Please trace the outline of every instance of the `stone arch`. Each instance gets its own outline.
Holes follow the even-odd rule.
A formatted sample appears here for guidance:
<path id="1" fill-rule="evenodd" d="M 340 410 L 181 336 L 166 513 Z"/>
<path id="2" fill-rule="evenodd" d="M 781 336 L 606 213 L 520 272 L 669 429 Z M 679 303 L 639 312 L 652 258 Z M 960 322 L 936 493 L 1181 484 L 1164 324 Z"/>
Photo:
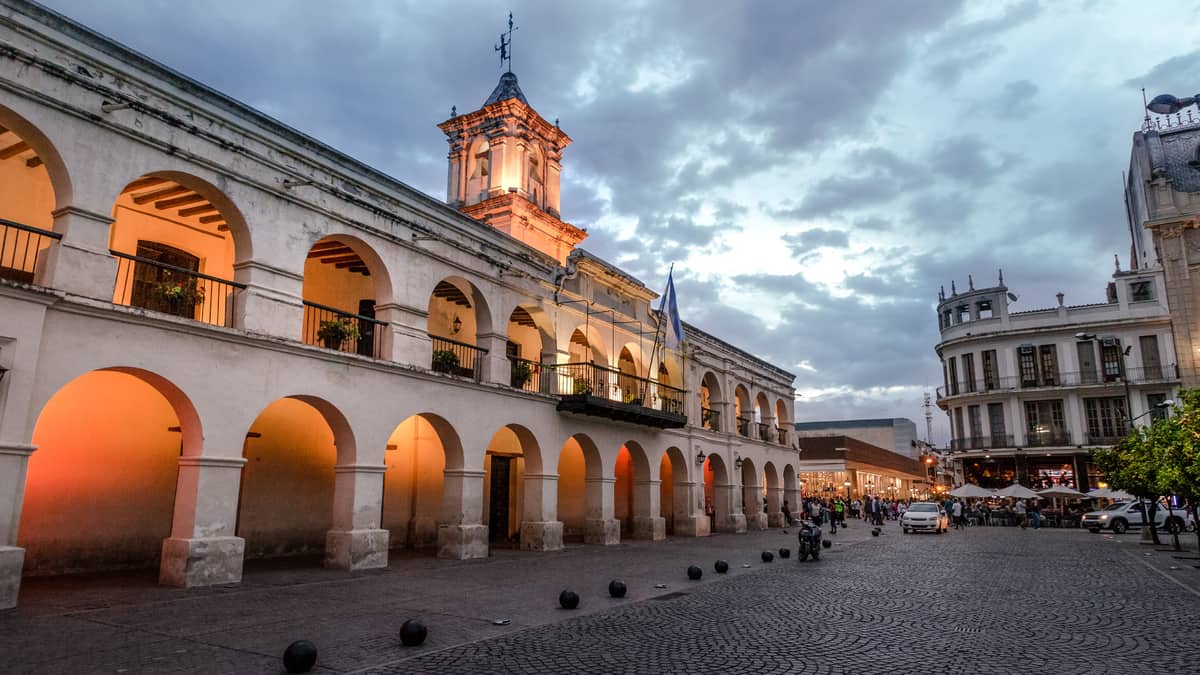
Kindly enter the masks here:
<path id="1" fill-rule="evenodd" d="M 752 419 L 751 402 L 748 390 L 744 385 L 739 384 L 735 386 L 734 395 L 734 415 L 738 434 L 744 436 L 749 436 L 749 426 Z"/>
<path id="2" fill-rule="evenodd" d="M 0 277 L 23 283 L 50 284 L 43 277 L 47 266 L 46 261 L 57 239 L 64 232 L 64 219 L 55 220 L 54 212 L 71 203 L 71 183 L 63 161 L 54 146 L 39 129 L 8 108 L 0 104 L 0 158 L 0 200 Z"/>
<path id="3" fill-rule="evenodd" d="M 706 371 L 702 377 L 698 393 L 700 408 L 701 427 L 714 431 L 722 431 L 722 416 L 721 412 L 724 401 L 722 394 L 719 378 L 711 371 Z"/>
<path id="4" fill-rule="evenodd" d="M 652 480 L 648 455 L 638 442 L 630 440 L 623 444 L 618 453 L 614 469 L 614 515 L 621 524 L 622 537 L 645 539 L 660 539 L 665 537 L 665 522 L 659 514 L 657 486 Z"/>
<path id="5" fill-rule="evenodd" d="M 389 531 L 389 544 L 394 548 L 429 548 L 438 544 L 438 527 L 453 520 L 444 499 L 445 471 L 462 470 L 464 460 L 461 442 L 455 428 L 444 418 L 432 412 L 413 414 L 397 425 L 387 441 L 381 517 L 381 527 Z"/>
<path id="6" fill-rule="evenodd" d="M 602 457 L 597 445 L 591 437 L 582 433 L 577 433 L 568 438 L 560 450 L 557 468 L 557 514 L 563 525 L 563 536 L 565 540 L 581 540 L 588 543 L 610 544 L 619 542 L 619 523 L 613 516 L 612 480 L 605 477 Z"/>
<path id="7" fill-rule="evenodd" d="M 610 353 L 609 342 L 596 325 L 582 322 L 570 326 L 570 330 L 559 334 L 567 341 L 560 346 L 560 350 L 568 353 L 568 363 L 585 363 L 592 362 L 605 367 L 609 366 Z M 584 361 L 576 361 L 581 357 Z"/>
<path id="8" fill-rule="evenodd" d="M 542 364 L 556 362 L 556 340 L 553 329 L 553 323 L 546 310 L 533 303 L 524 303 L 516 306 L 509 315 L 506 334 L 507 339 L 506 354 L 510 363 L 510 387 L 547 392 L 554 382 L 543 375 L 549 375 L 551 371 L 543 373 Z"/>
<path id="9" fill-rule="evenodd" d="M 543 466 L 540 449 L 534 434 L 527 428 L 518 424 L 508 424 L 497 431 L 488 443 L 484 463 L 485 474 L 481 508 L 484 522 L 489 528 L 489 545 L 508 544 L 517 545 L 527 515 L 526 490 L 526 476 L 542 476 Z"/>
<path id="10" fill-rule="evenodd" d="M 707 456 L 703 467 L 704 489 L 704 511 L 710 522 L 710 531 L 736 531 L 736 521 L 732 507 L 732 494 L 734 487 L 731 483 L 728 469 L 725 462 L 720 455 L 713 453 Z"/>
<path id="11" fill-rule="evenodd" d="M 51 187 L 53 200 L 50 212 L 72 204 L 73 196 L 72 180 L 65 163 L 53 142 L 42 132 L 40 128 L 12 109 L 0 104 L 0 127 L 6 130 L 9 137 L 5 139 L 27 144 L 29 149 L 13 155 L 11 159 L 19 159 L 28 163 L 33 157 L 37 158 L 36 166 L 26 168 L 42 168 Z M 52 229 L 41 224 L 28 223 L 32 226 L 42 229 Z M 53 219 L 49 212 L 45 214 L 47 224 Z M 4 149 L 12 148 L 13 143 L 5 143 Z M 8 216 L 0 214 L 1 217 L 8 219 Z"/>
<path id="12" fill-rule="evenodd" d="M 376 251 L 362 239 L 346 234 L 330 234 L 319 239 L 309 248 L 304 265 L 302 341 L 308 344 L 376 358 L 384 358 L 388 351 L 390 336 L 385 324 L 376 318 L 377 308 L 392 303 L 392 281 L 386 265 Z"/>
<path id="13" fill-rule="evenodd" d="M 659 475 L 659 492 L 660 516 L 664 521 L 664 530 L 666 535 L 697 535 L 695 524 L 691 516 L 692 510 L 688 459 L 679 447 L 671 446 L 663 454 L 660 460 Z"/>
<path id="14" fill-rule="evenodd" d="M 137 368 L 113 367 L 86 372 L 63 385 L 40 407 L 30 438 L 38 450 L 31 455 L 24 481 L 18 544 L 25 548 L 25 573 L 39 574 L 153 567 L 159 562 L 164 540 L 170 535 L 175 511 L 180 458 L 202 455 L 203 432 L 198 415 L 189 398 L 174 384 L 158 374 Z"/>
<path id="15" fill-rule="evenodd" d="M 622 347 L 617 360 L 617 368 L 618 372 L 617 381 L 619 389 L 617 394 L 621 401 L 630 402 L 636 399 L 640 401 L 644 395 L 651 393 L 643 388 L 641 380 L 643 369 L 639 356 L 635 356 L 636 345 L 633 351 L 628 344 Z"/>
<path id="16" fill-rule="evenodd" d="M 275 400 L 260 412 L 248 429 L 243 449 L 246 464 L 243 470 L 238 512 L 237 534 L 244 539 L 247 559 L 315 555 L 325 551 L 328 533 L 333 529 L 337 466 L 354 466 L 357 456 L 354 435 L 346 418 L 337 407 L 325 399 L 309 395 L 292 395 Z"/>
<path id="17" fill-rule="evenodd" d="M 447 276 L 438 282 L 430 293 L 428 307 L 427 332 L 432 342 L 432 351 L 435 356 L 431 365 L 435 371 L 482 379 L 486 361 L 485 356 L 493 331 L 493 324 L 491 310 L 484 294 L 473 282 L 458 276 Z"/>
<path id="18" fill-rule="evenodd" d="M 486 137 L 481 136 L 471 143 L 467 154 L 466 187 L 464 195 L 468 204 L 473 204 L 486 199 L 491 183 L 491 172 L 492 168 L 490 143 Z"/>
<path id="19" fill-rule="evenodd" d="M 764 464 L 763 473 L 763 489 L 767 505 L 768 527 L 781 527 L 785 525 L 782 509 L 782 502 L 785 497 L 780 475 L 774 463 L 769 461 Z"/>

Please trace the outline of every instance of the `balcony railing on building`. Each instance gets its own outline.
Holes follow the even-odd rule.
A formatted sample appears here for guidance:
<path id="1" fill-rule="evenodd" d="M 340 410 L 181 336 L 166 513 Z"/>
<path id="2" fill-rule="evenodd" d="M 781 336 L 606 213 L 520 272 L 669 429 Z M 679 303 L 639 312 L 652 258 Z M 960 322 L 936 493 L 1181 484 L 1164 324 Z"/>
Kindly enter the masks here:
<path id="1" fill-rule="evenodd" d="M 1107 446 L 1116 445 L 1128 434 L 1124 427 L 1118 427 L 1107 432 L 1102 430 L 1093 432 L 1089 431 L 1084 434 L 1084 441 L 1085 445 Z"/>
<path id="2" fill-rule="evenodd" d="M 701 416 L 702 428 L 713 431 L 720 431 L 720 416 L 717 410 L 709 408 L 701 407 Z"/>
<path id="3" fill-rule="evenodd" d="M 1070 432 L 1065 431 L 1049 431 L 1039 432 L 1031 431 L 1027 433 L 1026 445 L 1030 447 L 1049 447 L 1068 446 L 1072 445 L 1071 436 Z"/>
<path id="4" fill-rule="evenodd" d="M 37 229 L 11 221 L 0 219 L 0 278 L 25 283 L 33 283 L 39 266 L 43 258 L 43 253 L 52 243 L 61 239 L 61 234 Z"/>
<path id="5" fill-rule="evenodd" d="M 592 363 L 570 363 L 566 364 L 543 364 L 540 369 L 552 371 L 553 377 L 541 376 L 538 384 L 552 382 L 551 391 L 542 392 L 560 395 L 558 411 L 585 414 L 661 428 L 678 428 L 686 425 L 687 420 L 684 409 L 686 394 L 684 390 Z"/>
<path id="6" fill-rule="evenodd" d="M 770 441 L 771 439 L 770 434 L 772 426 L 766 423 L 759 422 L 757 425 L 757 429 L 758 439 L 765 441 Z"/>
<path id="7" fill-rule="evenodd" d="M 430 335 L 432 345 L 431 368 L 434 371 L 473 379 L 478 382 L 482 380 L 483 368 L 488 350 L 466 343 L 442 337 Z"/>
<path id="8" fill-rule="evenodd" d="M 957 438 L 951 440 L 951 451 L 963 451 L 1007 448 L 1014 447 L 1013 436 L 1008 434 L 990 434 L 992 435 L 975 436 L 971 437 Z"/>
<path id="9" fill-rule="evenodd" d="M 1131 384 L 1137 384 L 1174 381 L 1179 379 L 1177 364 L 1161 364 L 1151 366 L 1127 368 L 1123 376 L 1119 373 L 1104 373 L 1099 370 L 1040 374 L 1036 377 L 1022 378 L 1011 376 L 993 378 L 989 381 L 977 382 L 980 386 L 971 388 L 965 380 L 950 388 L 943 386 L 937 387 L 937 398 L 942 399 L 951 396 L 1023 389 L 1097 385 L 1108 384 L 1122 384 L 1126 381 Z"/>
<path id="10" fill-rule="evenodd" d="M 346 353 L 351 353 L 376 358 L 382 358 L 382 341 L 386 324 L 372 317 L 346 312 L 304 300 L 304 309 L 302 339 L 304 343 Z"/>
<path id="11" fill-rule="evenodd" d="M 786 445 L 788 444 L 787 430 L 782 427 L 777 426 L 776 429 L 777 437 L 777 441 L 779 444 Z"/>
<path id="12" fill-rule="evenodd" d="M 115 251 L 109 251 L 118 261 L 113 302 L 219 326 L 232 327 L 235 292 L 245 289 L 245 285 L 150 259 Z"/>
<path id="13" fill-rule="evenodd" d="M 748 437 L 751 419 L 744 417 L 736 417 L 736 423 L 737 433 L 742 436 Z"/>

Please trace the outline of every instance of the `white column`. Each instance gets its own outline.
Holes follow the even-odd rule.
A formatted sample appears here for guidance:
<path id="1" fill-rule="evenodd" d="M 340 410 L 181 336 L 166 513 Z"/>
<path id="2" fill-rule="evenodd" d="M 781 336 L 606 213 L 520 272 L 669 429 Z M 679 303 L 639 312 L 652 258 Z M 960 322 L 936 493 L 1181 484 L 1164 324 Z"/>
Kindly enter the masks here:
<path id="1" fill-rule="evenodd" d="M 718 532 L 741 533 L 747 532 L 746 517 L 741 511 L 741 499 L 737 498 L 738 489 L 736 485 L 728 484 L 713 484 L 714 502 L 722 502 L 726 515 L 723 519 L 718 518 L 715 525 Z"/>
<path id="2" fill-rule="evenodd" d="M 386 333 L 382 348 L 382 358 L 396 362 L 426 368 L 431 367 L 432 351 L 432 342 L 427 333 L 428 321 L 428 314 L 426 310 L 409 307 L 397 304 L 382 304 L 376 306 L 376 318 L 388 324 L 382 328 Z"/>
<path id="3" fill-rule="evenodd" d="M 235 282 L 247 285 L 245 289 L 235 292 L 234 326 L 252 332 L 294 340 L 301 340 L 303 327 L 303 308 L 302 301 L 303 275 L 253 260 L 237 262 L 233 265 Z"/>
<path id="4" fill-rule="evenodd" d="M 111 217 L 103 213 L 68 205 L 53 212 L 53 230 L 62 235 L 61 240 L 47 249 L 45 263 L 36 280 L 38 284 L 59 289 L 76 295 L 108 301 L 112 301 L 116 278 L 117 262 L 109 253 L 109 228 L 113 221 Z"/>
<path id="5" fill-rule="evenodd" d="M 632 532 L 633 539 L 647 539 L 655 541 L 666 539 L 666 519 L 660 516 L 660 481 L 656 480 L 634 481 Z"/>
<path id="6" fill-rule="evenodd" d="M 380 527 L 384 477 L 386 465 L 349 464 L 334 466 L 335 482 L 332 529 L 327 533 L 325 567 L 352 570 L 387 567 L 389 531 Z"/>
<path id="7" fill-rule="evenodd" d="M 620 543 L 620 521 L 614 517 L 615 491 L 615 478 L 602 477 L 604 478 L 589 478 L 585 480 L 587 511 L 585 522 L 585 543 L 612 545 Z"/>
<path id="8" fill-rule="evenodd" d="M 444 471 L 443 506 L 443 520 L 438 527 L 438 557 L 454 559 L 487 558 L 488 553 L 488 527 L 482 524 L 482 510 L 484 471 L 459 469 Z"/>
<path id="9" fill-rule="evenodd" d="M 245 541 L 235 535 L 242 466 L 247 462 L 243 457 L 180 457 L 171 536 L 163 542 L 159 579 L 161 584 L 185 587 L 192 587 L 241 582 Z"/>
<path id="10" fill-rule="evenodd" d="M 557 474 L 535 474 L 525 473 L 524 480 L 525 487 L 523 507 L 524 511 L 520 529 L 520 545 L 523 550 L 550 551 L 563 549 L 563 524 L 557 518 L 557 496 L 558 478 Z"/>

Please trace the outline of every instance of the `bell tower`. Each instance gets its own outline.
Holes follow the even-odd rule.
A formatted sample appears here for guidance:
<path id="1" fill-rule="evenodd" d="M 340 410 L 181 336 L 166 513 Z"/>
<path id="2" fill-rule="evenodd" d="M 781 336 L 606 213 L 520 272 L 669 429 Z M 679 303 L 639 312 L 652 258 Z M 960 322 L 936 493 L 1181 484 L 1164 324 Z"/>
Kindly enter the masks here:
<path id="1" fill-rule="evenodd" d="M 572 140 L 559 127 L 546 121 L 528 103 L 511 68 L 511 47 L 512 19 L 510 14 L 508 34 L 502 34 L 497 50 L 508 67 L 481 108 L 471 113 L 453 116 L 437 126 L 446 134 L 449 145 L 447 187 L 447 204 L 563 262 L 574 247 L 586 237 L 586 233 L 560 219 L 560 183 L 562 151 Z"/>

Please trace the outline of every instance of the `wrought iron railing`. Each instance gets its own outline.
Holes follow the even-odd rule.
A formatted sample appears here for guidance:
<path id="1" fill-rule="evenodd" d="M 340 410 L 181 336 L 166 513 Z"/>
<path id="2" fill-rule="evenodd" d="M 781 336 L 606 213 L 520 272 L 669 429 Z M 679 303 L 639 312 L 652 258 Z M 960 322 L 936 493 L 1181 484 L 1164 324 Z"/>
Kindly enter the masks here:
<path id="1" fill-rule="evenodd" d="M 1027 432 L 1026 445 L 1030 447 L 1044 447 L 1067 446 L 1072 445 L 1070 433 L 1065 431 L 1058 431 L 1056 432 Z"/>
<path id="2" fill-rule="evenodd" d="M 1178 368 L 1175 364 L 1162 364 L 1157 366 L 1150 366 L 1130 368 L 1125 369 L 1130 383 L 1179 380 Z"/>
<path id="3" fill-rule="evenodd" d="M 244 289 L 246 285 L 115 250 L 110 252 L 118 261 L 114 294 L 114 303 L 140 308 L 215 325 L 233 327 L 233 306 L 236 292 Z"/>
<path id="4" fill-rule="evenodd" d="M 750 418 L 740 417 L 740 416 L 736 418 L 736 423 L 737 433 L 742 436 L 749 437 L 749 432 Z"/>
<path id="5" fill-rule="evenodd" d="M 787 436 L 788 430 L 782 427 L 776 426 L 777 442 L 782 445 L 787 445 L 788 441 L 788 437 Z"/>
<path id="6" fill-rule="evenodd" d="M 304 300 L 304 310 L 302 340 L 307 344 L 314 345 L 341 352 L 357 354 L 374 358 L 383 358 L 382 342 L 387 323 L 368 316 L 347 312 Z"/>
<path id="7" fill-rule="evenodd" d="M 482 379 L 484 363 L 488 350 L 466 343 L 442 337 L 430 335 L 432 344 L 431 369 L 437 372 L 448 373 L 454 375 L 471 378 L 478 382 Z"/>
<path id="8" fill-rule="evenodd" d="M 720 431 L 720 416 L 718 411 L 710 408 L 701 407 L 701 423 L 703 428 L 713 431 Z"/>
<path id="9" fill-rule="evenodd" d="M 1012 435 L 1004 434 L 993 434 L 992 435 L 958 438 L 952 439 L 950 449 L 956 451 L 1005 448 L 1014 447 Z"/>
<path id="10" fill-rule="evenodd" d="M 1098 432 L 1096 433 L 1088 432 L 1084 434 L 1085 439 L 1084 443 L 1087 445 L 1115 445 L 1121 441 L 1128 433 L 1125 429 L 1119 427 L 1110 433 Z"/>
<path id="11" fill-rule="evenodd" d="M 766 441 L 770 440 L 771 425 L 760 422 L 757 425 L 757 436 L 759 440 Z"/>
<path id="12" fill-rule="evenodd" d="M 48 248 L 53 242 L 61 239 L 61 234 L 34 228 L 11 221 L 0 219 L 0 278 L 26 283 L 33 283 L 35 278 L 42 252 Z"/>
<path id="13" fill-rule="evenodd" d="M 569 363 L 565 364 L 542 364 L 542 371 L 552 371 L 553 377 L 543 375 L 539 380 L 547 388 L 542 392 L 566 396 L 587 395 L 656 410 L 675 415 L 685 415 L 685 390 L 593 363 Z"/>
<path id="14" fill-rule="evenodd" d="M 959 382 L 957 388 L 943 386 L 937 387 L 937 399 L 941 399 L 953 396 L 978 394 L 990 391 L 1109 384 L 1118 384 L 1126 380 L 1132 384 L 1179 380 L 1177 364 L 1163 364 L 1158 366 L 1127 368 L 1124 375 L 1109 373 L 1105 374 L 1099 370 L 1067 372 L 1060 372 L 1023 380 L 1013 376 L 998 377 L 989 382 L 980 382 L 980 386 L 971 391 L 966 382 Z"/>
<path id="15" fill-rule="evenodd" d="M 534 361 L 514 357 L 510 357 L 510 387 L 527 391 L 551 394 L 555 393 L 555 374 L 552 366 L 546 366 Z"/>

